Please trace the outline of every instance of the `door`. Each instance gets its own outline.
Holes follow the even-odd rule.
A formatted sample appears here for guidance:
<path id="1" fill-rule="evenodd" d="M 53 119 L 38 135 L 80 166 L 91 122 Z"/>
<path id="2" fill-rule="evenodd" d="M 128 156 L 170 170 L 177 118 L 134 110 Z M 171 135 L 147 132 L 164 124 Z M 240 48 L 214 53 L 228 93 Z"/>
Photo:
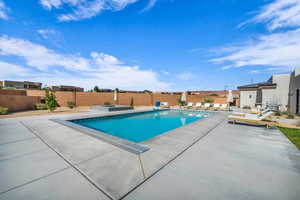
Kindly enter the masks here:
<path id="1" fill-rule="evenodd" d="M 299 101 L 300 96 L 299 98 L 300 93 L 299 95 L 299 89 L 297 89 L 296 96 L 296 113 L 299 114 L 299 103 L 300 99 Z"/>

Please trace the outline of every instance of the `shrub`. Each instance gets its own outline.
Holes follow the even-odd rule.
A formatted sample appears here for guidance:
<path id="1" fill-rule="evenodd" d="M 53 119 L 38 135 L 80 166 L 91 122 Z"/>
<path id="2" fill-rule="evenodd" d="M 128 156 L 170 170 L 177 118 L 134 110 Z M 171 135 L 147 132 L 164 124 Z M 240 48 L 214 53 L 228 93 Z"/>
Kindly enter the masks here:
<path id="1" fill-rule="evenodd" d="M 295 118 L 293 114 L 291 113 L 290 112 L 287 116 L 287 119 L 294 119 Z"/>
<path id="2" fill-rule="evenodd" d="M 68 107 L 71 109 L 75 108 L 76 106 L 75 102 L 71 101 L 67 102 Z"/>
<path id="3" fill-rule="evenodd" d="M 243 109 L 251 109 L 251 107 L 249 106 L 243 106 Z"/>
<path id="4" fill-rule="evenodd" d="M 51 93 L 47 90 L 46 89 L 45 102 L 47 106 L 48 110 L 52 112 L 53 111 L 57 108 L 58 104 L 56 100 L 56 97 L 54 93 L 52 91 Z"/>
<path id="5" fill-rule="evenodd" d="M 4 107 L 0 107 L 0 115 L 4 115 L 8 114 L 8 108 Z"/>
<path id="6" fill-rule="evenodd" d="M 273 115 L 276 116 L 281 116 L 281 113 L 279 112 L 277 112 Z"/>
<path id="7" fill-rule="evenodd" d="M 14 87 L 4 87 L 1 89 L 10 90 L 16 90 L 16 88 Z"/>
<path id="8" fill-rule="evenodd" d="M 220 96 L 218 94 L 212 93 L 213 94 L 209 94 L 209 96 Z"/>
<path id="9" fill-rule="evenodd" d="M 214 99 L 209 98 L 205 98 L 203 102 L 204 103 L 213 103 L 214 101 Z"/>
<path id="10" fill-rule="evenodd" d="M 182 106 L 186 105 L 186 101 L 182 101 L 180 96 L 178 99 L 178 102 L 181 107 Z"/>
<path id="11" fill-rule="evenodd" d="M 131 97 L 130 106 L 134 106 L 134 101 L 133 97 Z"/>
<path id="12" fill-rule="evenodd" d="M 107 106 L 113 105 L 109 102 L 104 102 L 104 105 Z"/>
<path id="13" fill-rule="evenodd" d="M 47 110 L 48 108 L 46 104 L 38 103 L 39 104 L 35 104 L 35 109 L 38 110 Z"/>
<path id="14" fill-rule="evenodd" d="M 95 86 L 93 91 L 96 92 L 100 92 L 100 90 L 98 86 Z"/>

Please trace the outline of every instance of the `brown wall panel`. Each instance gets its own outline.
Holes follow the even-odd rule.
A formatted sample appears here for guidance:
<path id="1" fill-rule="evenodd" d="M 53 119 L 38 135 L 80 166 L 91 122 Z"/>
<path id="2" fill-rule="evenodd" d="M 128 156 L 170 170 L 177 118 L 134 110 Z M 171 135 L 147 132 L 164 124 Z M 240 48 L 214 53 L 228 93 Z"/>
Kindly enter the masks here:
<path id="1" fill-rule="evenodd" d="M 26 96 L 20 95 L 0 95 L 0 106 L 2 107 L 6 107 L 10 110 L 8 111 L 15 111 L 28 110 L 33 109 L 35 104 L 39 102 L 39 97 Z"/>

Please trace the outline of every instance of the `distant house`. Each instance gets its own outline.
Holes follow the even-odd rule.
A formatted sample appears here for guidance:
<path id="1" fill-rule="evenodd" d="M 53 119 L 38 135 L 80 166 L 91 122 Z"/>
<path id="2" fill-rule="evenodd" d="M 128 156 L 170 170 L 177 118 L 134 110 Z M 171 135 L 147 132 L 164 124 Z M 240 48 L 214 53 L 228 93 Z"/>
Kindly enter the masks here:
<path id="1" fill-rule="evenodd" d="M 286 74 L 273 75 L 268 81 L 254 84 L 244 85 L 237 88 L 240 90 L 240 106 L 243 107 L 247 106 L 251 107 L 255 107 L 260 106 L 264 108 L 269 105 L 278 105 L 281 111 L 289 111 L 294 113 L 299 114 L 299 100 L 300 78 L 300 68 L 296 68 L 292 73 Z"/>
<path id="2" fill-rule="evenodd" d="M 0 81 L 0 86 L 5 87 L 10 87 L 18 89 L 41 89 L 42 85 L 42 83 L 37 82 L 21 81 L 17 81 L 3 80 L 5 81 Z"/>
<path id="3" fill-rule="evenodd" d="M 73 86 L 69 86 L 62 85 L 58 86 L 51 86 L 48 88 L 54 91 L 71 91 L 75 92 L 73 91 L 79 92 L 83 92 L 84 90 L 84 88 Z"/>

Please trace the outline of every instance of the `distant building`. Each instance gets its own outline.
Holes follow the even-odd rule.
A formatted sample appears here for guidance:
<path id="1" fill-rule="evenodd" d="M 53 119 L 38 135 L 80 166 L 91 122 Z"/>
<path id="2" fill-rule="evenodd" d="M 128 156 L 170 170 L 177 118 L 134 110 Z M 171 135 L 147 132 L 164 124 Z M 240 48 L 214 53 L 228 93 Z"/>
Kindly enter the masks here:
<path id="1" fill-rule="evenodd" d="M 117 92 L 122 93 L 135 93 L 139 94 L 148 93 L 152 93 L 152 91 L 148 90 L 141 91 L 127 90 L 120 90 Z M 113 89 L 112 91 L 114 91 Z"/>
<path id="2" fill-rule="evenodd" d="M 42 85 L 42 83 L 37 82 L 21 81 L 17 81 L 3 80 L 5 81 L 0 81 L 0 86 L 5 87 L 10 87 L 18 89 L 41 89 Z"/>
<path id="3" fill-rule="evenodd" d="M 281 111 L 289 111 L 294 113 L 299 114 L 299 106 L 300 74 L 300 68 L 298 68 L 290 74 L 285 74 L 273 75 L 269 80 L 265 82 L 247 85 L 241 86 L 237 88 L 240 90 L 240 106 L 242 107 L 246 106 L 255 107 L 260 106 L 264 108 L 269 105 L 278 105 Z"/>
<path id="4" fill-rule="evenodd" d="M 58 86 L 51 86 L 48 88 L 54 91 L 70 91 L 83 92 L 84 90 L 84 88 L 73 86 L 67 86 L 62 85 Z"/>

